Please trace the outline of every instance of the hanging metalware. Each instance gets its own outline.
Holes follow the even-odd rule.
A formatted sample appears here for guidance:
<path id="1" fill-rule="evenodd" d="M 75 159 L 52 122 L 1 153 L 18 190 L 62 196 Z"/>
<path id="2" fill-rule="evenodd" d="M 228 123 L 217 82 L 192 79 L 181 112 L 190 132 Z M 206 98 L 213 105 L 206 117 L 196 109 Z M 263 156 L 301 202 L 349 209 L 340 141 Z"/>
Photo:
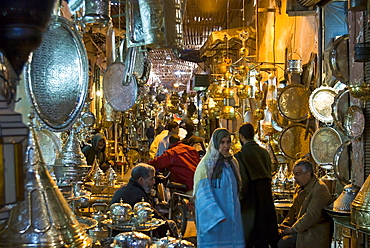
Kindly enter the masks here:
<path id="1" fill-rule="evenodd" d="M 315 161 L 318 165 L 325 164 L 333 164 L 334 157 L 337 150 L 342 143 L 342 135 L 338 131 L 333 128 L 329 127 L 324 127 L 316 130 L 311 139 L 310 146 L 311 155 Z"/>
<path id="2" fill-rule="evenodd" d="M 332 115 L 332 104 L 334 103 L 334 99 L 338 92 L 333 88 L 325 86 L 321 86 L 313 91 L 309 99 L 309 108 L 313 116 L 318 120 L 324 123 L 329 124 L 333 123 L 334 119 Z"/>
<path id="3" fill-rule="evenodd" d="M 331 47 L 329 55 L 329 65 L 333 76 L 340 81 L 345 84 L 348 84 L 349 80 L 349 56 L 348 49 L 349 35 L 347 34 L 342 36 L 341 36 L 334 41 Z"/>
<path id="4" fill-rule="evenodd" d="M 74 24 L 63 17 L 57 16 L 53 16 L 47 30 L 44 35 L 43 41 L 41 45 L 32 55 L 32 59 L 27 68 L 26 92 L 35 110 L 36 116 L 43 126 L 52 131 L 64 131 L 70 128 L 78 118 L 83 107 L 87 93 L 88 85 L 88 74 L 89 70 L 87 54 L 81 38 Z"/>
<path id="5" fill-rule="evenodd" d="M 334 122 L 334 123 L 341 131 L 346 132 L 346 130 L 344 126 L 344 123 L 350 103 L 350 94 L 348 88 L 347 90 L 343 90 L 338 93 L 334 98 L 334 101 L 332 105 L 332 114 Z"/>
<path id="6" fill-rule="evenodd" d="M 355 106 L 350 106 L 347 111 L 344 121 L 344 125 L 347 136 L 351 139 L 357 139 L 361 137 L 365 127 L 365 117 L 363 111 L 360 107 L 353 105 Z"/>
<path id="7" fill-rule="evenodd" d="M 294 159 L 298 159 L 303 157 L 310 153 L 310 143 L 312 135 L 312 131 L 307 131 L 306 125 L 301 124 L 297 122 L 296 124 L 292 124 L 283 130 L 280 136 L 279 143 L 282 152 L 288 157 Z"/>
<path id="8" fill-rule="evenodd" d="M 114 110 L 123 112 L 129 110 L 134 104 L 137 98 L 138 88 L 135 77 L 132 74 L 133 69 L 135 62 L 136 51 L 137 47 L 132 47 L 126 50 L 123 45 L 121 58 L 124 60 L 120 61 L 117 61 L 108 66 L 104 74 L 103 81 L 103 88 L 104 94 L 109 105 L 113 107 Z"/>
<path id="9" fill-rule="evenodd" d="M 308 115 L 309 107 L 309 100 L 310 92 L 303 85 L 299 84 L 292 84 L 285 87 L 280 93 L 278 97 L 278 108 L 282 116 L 294 122 L 300 122 L 307 119 Z"/>

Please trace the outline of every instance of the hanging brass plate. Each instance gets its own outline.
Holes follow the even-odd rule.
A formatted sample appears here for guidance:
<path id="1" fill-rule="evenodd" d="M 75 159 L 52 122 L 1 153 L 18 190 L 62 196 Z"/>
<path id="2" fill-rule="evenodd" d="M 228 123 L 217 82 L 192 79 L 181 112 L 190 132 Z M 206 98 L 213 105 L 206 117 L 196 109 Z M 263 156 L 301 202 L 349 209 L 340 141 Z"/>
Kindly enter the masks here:
<path id="1" fill-rule="evenodd" d="M 335 153 L 339 147 L 342 143 L 342 138 L 338 131 L 333 128 L 329 127 L 323 127 L 325 128 L 320 128 L 313 134 L 310 145 L 311 155 L 315 161 L 318 165 L 325 164 L 333 164 L 334 157 Z"/>
<path id="2" fill-rule="evenodd" d="M 282 116 L 290 120 L 295 122 L 299 122 L 307 119 L 309 107 L 308 104 L 309 96 L 309 92 L 303 85 L 297 84 L 292 84 L 287 86 L 283 89 L 279 95 L 278 100 L 278 108 Z"/>
<path id="3" fill-rule="evenodd" d="M 332 105 L 332 114 L 334 122 L 334 123 L 338 128 L 344 132 L 346 132 L 344 125 L 344 121 L 350 104 L 350 97 L 349 90 L 343 90 L 336 95 L 334 99 L 334 103 Z"/>
<path id="4" fill-rule="evenodd" d="M 306 131 L 306 125 L 300 124 L 293 124 L 284 129 L 281 134 L 279 141 L 280 146 L 283 153 L 288 157 L 294 159 L 298 159 L 303 157 L 310 153 L 310 142 L 312 135 L 312 131 Z"/>

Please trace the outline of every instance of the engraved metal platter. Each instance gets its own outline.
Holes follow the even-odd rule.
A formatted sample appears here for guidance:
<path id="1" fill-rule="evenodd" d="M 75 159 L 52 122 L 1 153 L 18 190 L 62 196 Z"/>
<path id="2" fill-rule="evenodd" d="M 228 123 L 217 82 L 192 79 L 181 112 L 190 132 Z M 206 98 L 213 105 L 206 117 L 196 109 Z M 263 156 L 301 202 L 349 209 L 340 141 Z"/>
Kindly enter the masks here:
<path id="1" fill-rule="evenodd" d="M 325 86 L 321 86 L 313 91 L 309 98 L 309 107 L 312 114 L 316 119 L 322 122 L 327 123 L 333 123 L 334 119 L 332 115 L 332 104 L 334 103 L 334 99 L 337 94 L 337 90 L 333 88 Z"/>
<path id="2" fill-rule="evenodd" d="M 125 73 L 126 67 L 123 63 L 119 62 L 115 62 L 108 66 L 104 74 L 103 81 L 103 88 L 104 94 L 108 103 L 117 111 L 121 111 L 123 112 L 129 110 L 133 106 L 137 98 L 138 88 L 133 76 L 130 81 L 124 84 Z"/>
<path id="3" fill-rule="evenodd" d="M 334 101 L 332 105 L 332 114 L 334 122 L 334 123 L 341 131 L 346 132 L 344 125 L 344 121 L 346 117 L 347 113 L 350 103 L 350 95 L 349 90 L 342 90 L 335 96 Z"/>
<path id="4" fill-rule="evenodd" d="M 343 142 L 337 150 L 334 156 L 334 161 L 333 165 L 334 169 L 334 174 L 339 181 L 344 186 L 350 183 L 351 175 L 351 161 L 350 156 L 352 148 L 352 141 L 350 140 L 346 140 L 348 141 Z"/>
<path id="5" fill-rule="evenodd" d="M 346 115 L 344 119 L 344 125 L 347 136 L 352 139 L 356 139 L 360 137 L 361 137 L 365 127 L 365 119 L 363 111 L 360 107 L 353 105 L 355 106 L 350 106 L 347 111 Z"/>
<path id="6" fill-rule="evenodd" d="M 337 150 L 342 143 L 342 138 L 339 132 L 333 128 L 329 127 L 324 127 L 316 130 L 312 137 L 310 145 L 311 155 L 315 161 L 318 165 L 325 164 L 333 164 L 334 156 Z"/>
<path id="7" fill-rule="evenodd" d="M 282 131 L 279 141 L 279 144 L 282 152 L 288 157 L 294 159 L 298 159 L 303 157 L 307 155 L 310 151 L 310 141 L 312 136 L 312 132 L 310 130 L 306 131 L 306 126 L 300 123 L 290 125 Z"/>
<path id="8" fill-rule="evenodd" d="M 278 97 L 278 108 L 282 116 L 290 120 L 295 122 L 299 122 L 307 119 L 308 115 L 309 108 L 308 103 L 310 93 L 303 85 L 299 84 L 292 84 L 285 87 L 280 93 Z"/>
<path id="9" fill-rule="evenodd" d="M 149 221 L 144 223 L 136 224 L 131 221 L 123 222 L 125 223 L 116 224 L 110 219 L 103 220 L 102 223 L 103 224 L 107 225 L 109 228 L 124 231 L 131 231 L 133 226 L 135 226 L 137 231 L 148 231 L 153 230 L 162 225 L 166 222 L 165 221 L 161 219 L 153 218 Z"/>
<path id="10" fill-rule="evenodd" d="M 36 116 L 45 127 L 52 131 L 63 131 L 69 129 L 78 118 L 84 104 L 87 93 L 88 85 L 88 74 L 89 70 L 87 54 L 81 38 L 74 24 L 63 17 L 57 17 L 53 16 L 49 25 L 43 37 L 43 41 L 39 48 L 33 53 L 31 61 L 27 66 L 26 81 L 26 92 L 35 110 Z"/>
<path id="11" fill-rule="evenodd" d="M 243 123 L 243 119 L 241 115 L 238 111 L 235 111 L 235 115 L 234 118 L 230 119 L 225 119 L 221 118 L 219 119 L 219 123 L 220 127 L 225 128 L 230 132 L 232 133 L 236 133 L 239 129 L 240 125 Z"/>
<path id="12" fill-rule="evenodd" d="M 348 49 L 349 35 L 347 34 L 340 37 L 333 42 L 329 55 L 329 65 L 332 71 L 333 76 L 343 83 L 348 84 L 349 78 L 349 69 L 348 71 L 349 56 Z"/>

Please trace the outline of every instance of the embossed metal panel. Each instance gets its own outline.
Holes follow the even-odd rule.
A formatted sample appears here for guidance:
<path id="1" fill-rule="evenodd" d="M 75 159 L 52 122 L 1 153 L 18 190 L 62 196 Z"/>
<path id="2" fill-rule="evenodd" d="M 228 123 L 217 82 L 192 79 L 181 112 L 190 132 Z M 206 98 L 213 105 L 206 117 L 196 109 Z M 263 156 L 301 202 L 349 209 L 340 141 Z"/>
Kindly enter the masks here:
<path id="1" fill-rule="evenodd" d="M 27 94 L 35 110 L 36 115 L 42 124 L 47 128 L 53 131 L 63 131 L 69 129 L 77 119 L 82 109 L 86 97 L 88 86 L 88 61 L 86 51 L 80 36 L 73 23 L 60 16 L 52 18 L 47 30 L 44 35 L 42 45 L 32 54 L 32 59 L 28 66 L 26 88 Z"/>

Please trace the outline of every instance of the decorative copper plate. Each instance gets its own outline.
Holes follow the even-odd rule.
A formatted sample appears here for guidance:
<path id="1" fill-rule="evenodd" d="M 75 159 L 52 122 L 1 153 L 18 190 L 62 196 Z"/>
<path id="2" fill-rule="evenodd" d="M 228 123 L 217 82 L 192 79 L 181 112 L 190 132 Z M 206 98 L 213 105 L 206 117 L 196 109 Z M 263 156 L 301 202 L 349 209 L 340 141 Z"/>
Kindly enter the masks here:
<path id="1" fill-rule="evenodd" d="M 318 165 L 325 164 L 333 164 L 334 157 L 335 153 L 339 147 L 342 143 L 342 138 L 340 134 L 333 128 L 329 127 L 323 127 L 325 128 L 320 128 L 313 134 L 310 145 L 311 150 L 311 154 L 313 158 Z"/>
<path id="2" fill-rule="evenodd" d="M 27 75 L 26 91 L 35 110 L 36 116 L 45 127 L 53 131 L 63 131 L 69 129 L 74 123 L 79 116 L 85 101 L 88 87 L 88 71 L 89 73 L 87 54 L 81 38 L 74 24 L 63 17 L 57 16 L 53 16 L 51 21 L 43 37 L 43 41 L 39 48 L 33 53 L 31 61 L 27 68 Z"/>
<path id="3" fill-rule="evenodd" d="M 303 157 L 308 154 L 309 154 L 310 150 L 310 141 L 312 136 L 312 132 L 310 130 L 306 131 L 306 126 L 302 124 L 292 124 L 283 130 L 280 137 L 279 142 L 282 152 L 288 157 L 294 159 L 298 159 Z"/>
<path id="4" fill-rule="evenodd" d="M 321 86 L 313 91 L 309 98 L 309 107 L 312 114 L 316 119 L 322 122 L 327 123 L 333 123 L 334 119 L 332 115 L 332 105 L 334 101 L 335 96 L 337 95 L 337 91 L 334 89 L 330 87 L 325 86 Z"/>
<path id="5" fill-rule="evenodd" d="M 335 125 L 338 127 L 344 132 L 346 131 L 344 125 L 344 121 L 349 107 L 350 99 L 350 95 L 349 90 L 344 90 L 342 91 L 341 91 L 336 95 L 334 99 L 334 103 L 332 105 L 332 114 Z"/>
<path id="6" fill-rule="evenodd" d="M 354 139 L 360 138 L 364 130 L 365 124 L 365 119 L 364 114 L 361 108 L 357 106 L 352 106 L 348 108 L 346 116 L 344 122 L 345 131 L 349 138 Z"/>
<path id="7" fill-rule="evenodd" d="M 279 95 L 278 100 L 278 108 L 281 114 L 286 118 L 292 121 L 297 122 L 303 121 L 307 118 L 309 109 L 308 104 L 309 96 L 309 92 L 303 85 L 297 84 L 292 84 L 287 86 L 283 89 Z"/>

